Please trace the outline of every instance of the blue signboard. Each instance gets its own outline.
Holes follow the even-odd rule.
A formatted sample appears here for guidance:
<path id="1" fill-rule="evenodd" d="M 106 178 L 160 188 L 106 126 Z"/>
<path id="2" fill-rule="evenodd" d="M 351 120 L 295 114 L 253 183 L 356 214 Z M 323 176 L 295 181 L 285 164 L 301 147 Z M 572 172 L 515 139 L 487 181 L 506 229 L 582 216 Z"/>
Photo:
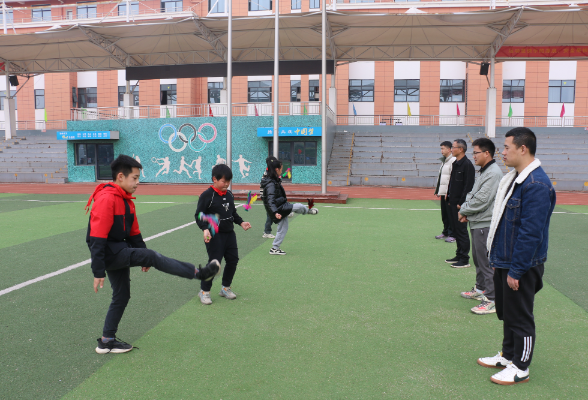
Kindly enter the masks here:
<path id="1" fill-rule="evenodd" d="M 295 137 L 318 137 L 322 136 L 322 127 L 280 127 L 279 130 L 279 136 L 282 137 L 292 136 Z M 273 137 L 273 133 L 274 131 L 273 127 L 257 127 L 257 137 Z"/>
<path id="2" fill-rule="evenodd" d="M 119 139 L 119 131 L 57 131 L 57 140 L 84 140 L 107 139 Z"/>

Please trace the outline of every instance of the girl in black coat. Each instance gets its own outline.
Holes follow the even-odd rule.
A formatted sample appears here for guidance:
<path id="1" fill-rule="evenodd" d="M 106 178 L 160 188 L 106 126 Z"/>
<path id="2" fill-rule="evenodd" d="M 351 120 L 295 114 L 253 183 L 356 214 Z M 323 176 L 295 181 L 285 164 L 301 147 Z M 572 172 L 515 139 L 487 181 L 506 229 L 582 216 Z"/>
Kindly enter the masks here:
<path id="1" fill-rule="evenodd" d="M 292 212 L 305 215 L 308 214 L 316 215 L 319 211 L 315 208 L 310 209 L 306 206 L 297 202 L 293 204 L 287 201 L 286 193 L 282 185 L 281 177 L 284 164 L 274 157 L 269 157 L 266 159 L 267 169 L 267 174 L 262 179 L 260 185 L 263 191 L 263 201 L 268 215 L 272 217 L 272 222 L 278 224 L 277 233 L 269 253 L 273 255 L 284 255 L 287 253 L 280 249 L 280 246 L 283 241 L 288 230 L 288 217 Z"/>

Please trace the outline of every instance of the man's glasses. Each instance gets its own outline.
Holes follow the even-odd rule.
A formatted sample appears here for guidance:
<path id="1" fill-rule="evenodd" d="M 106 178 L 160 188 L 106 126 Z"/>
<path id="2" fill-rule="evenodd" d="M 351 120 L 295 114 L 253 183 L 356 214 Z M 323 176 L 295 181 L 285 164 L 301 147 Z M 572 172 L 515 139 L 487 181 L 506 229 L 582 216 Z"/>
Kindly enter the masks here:
<path id="1" fill-rule="evenodd" d="M 481 151 L 477 152 L 475 151 L 471 154 L 475 155 L 480 154 L 485 152 L 486 151 Z"/>

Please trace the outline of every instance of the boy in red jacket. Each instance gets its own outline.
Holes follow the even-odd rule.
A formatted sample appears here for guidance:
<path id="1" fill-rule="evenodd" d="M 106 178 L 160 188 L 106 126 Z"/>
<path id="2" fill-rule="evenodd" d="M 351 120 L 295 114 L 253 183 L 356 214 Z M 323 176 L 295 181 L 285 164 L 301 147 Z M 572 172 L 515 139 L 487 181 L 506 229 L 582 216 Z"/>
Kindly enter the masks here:
<path id="1" fill-rule="evenodd" d="M 139 176 L 142 165 L 133 158 L 125 155 L 121 155 L 111 163 L 113 183 L 98 185 L 89 200 L 85 210 L 88 210 L 93 200 L 86 241 L 91 253 L 91 266 L 94 276 L 94 291 L 98 293 L 98 287 L 103 288 L 105 276 L 108 275 L 113 291 L 112 301 L 106 316 L 102 337 L 97 340 L 96 352 L 100 354 L 113 353 L 124 353 L 132 350 L 133 346 L 116 338 L 118 326 L 130 297 L 130 267 L 141 266 L 143 272 L 147 272 L 152 266 L 161 271 L 190 279 L 211 280 L 220 270 L 220 263 L 216 260 L 212 260 L 203 268 L 196 268 L 193 264 L 166 257 L 152 250 L 147 249 L 140 232 L 132 196 L 139 183 Z"/>

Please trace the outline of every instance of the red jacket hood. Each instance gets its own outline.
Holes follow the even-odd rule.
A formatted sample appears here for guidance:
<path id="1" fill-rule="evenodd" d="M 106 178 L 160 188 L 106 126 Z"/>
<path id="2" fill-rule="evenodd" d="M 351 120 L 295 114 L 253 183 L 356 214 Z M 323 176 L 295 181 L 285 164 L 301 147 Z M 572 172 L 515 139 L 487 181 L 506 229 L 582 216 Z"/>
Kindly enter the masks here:
<path id="1" fill-rule="evenodd" d="M 115 183 L 104 183 L 96 186 L 96 187 L 92 195 L 91 195 L 85 208 L 87 214 L 90 209 L 90 206 L 93 200 L 95 201 L 99 197 L 105 194 L 109 194 L 114 195 L 120 197 L 124 199 L 131 200 L 135 199 L 132 194 L 127 192 L 121 187 Z"/>

